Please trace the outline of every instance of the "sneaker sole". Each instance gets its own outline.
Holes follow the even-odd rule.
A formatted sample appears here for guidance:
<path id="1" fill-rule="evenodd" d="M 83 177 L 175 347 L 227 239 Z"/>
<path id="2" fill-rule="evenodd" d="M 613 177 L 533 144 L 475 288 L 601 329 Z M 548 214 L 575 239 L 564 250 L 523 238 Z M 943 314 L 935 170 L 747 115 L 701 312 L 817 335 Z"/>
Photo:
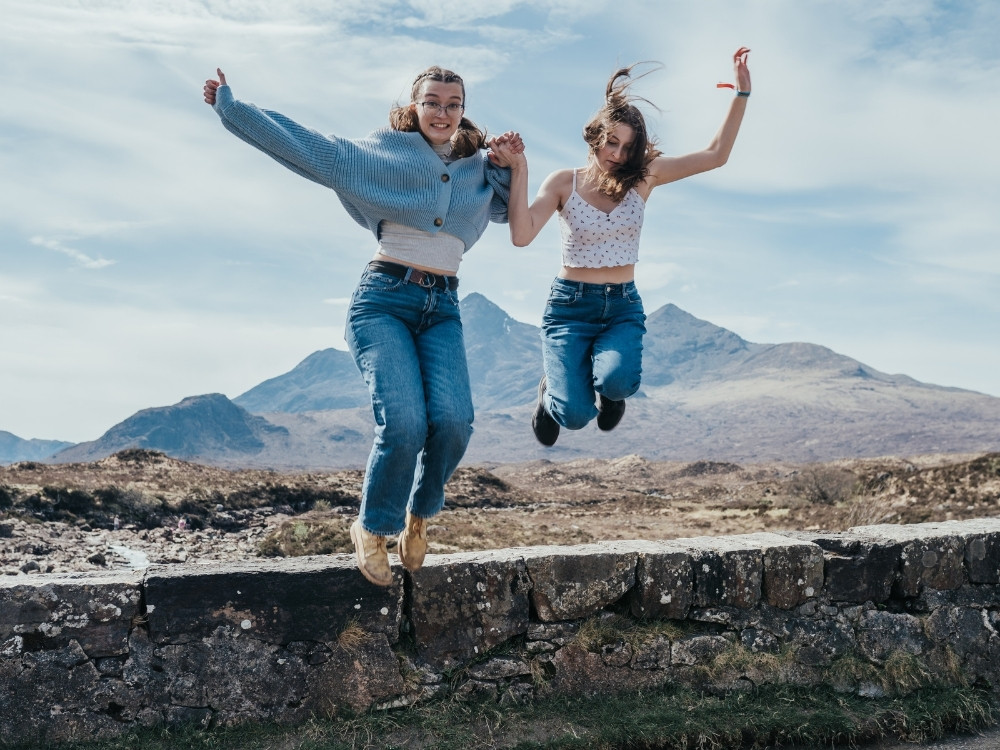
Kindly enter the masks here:
<path id="1" fill-rule="evenodd" d="M 547 386 L 545 377 L 543 376 L 539 383 L 536 401 L 536 408 L 532 415 L 531 422 L 532 429 L 537 441 L 545 447 L 551 447 L 557 442 L 560 432 L 560 426 L 545 409 L 543 403 L 543 396 Z M 551 440 L 543 439 L 539 433 L 540 429 L 539 424 L 540 419 L 551 423 L 550 431 L 552 432 Z"/>

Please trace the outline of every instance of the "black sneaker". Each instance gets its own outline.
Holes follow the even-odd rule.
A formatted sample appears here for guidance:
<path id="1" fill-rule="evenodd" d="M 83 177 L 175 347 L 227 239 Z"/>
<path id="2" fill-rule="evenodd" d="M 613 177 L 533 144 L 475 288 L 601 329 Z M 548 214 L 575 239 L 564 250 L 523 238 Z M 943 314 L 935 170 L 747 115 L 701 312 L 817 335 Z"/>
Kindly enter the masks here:
<path id="1" fill-rule="evenodd" d="M 622 419 L 626 406 L 626 400 L 611 400 L 602 395 L 599 395 L 599 413 L 597 417 L 597 426 L 603 431 L 609 431 L 614 429 Z"/>
<path id="2" fill-rule="evenodd" d="M 546 379 L 543 375 L 539 383 L 536 407 L 531 420 L 533 432 L 540 443 L 546 446 L 553 446 L 559 436 L 560 426 L 547 411 L 544 406 L 544 396 L 546 388 Z"/>

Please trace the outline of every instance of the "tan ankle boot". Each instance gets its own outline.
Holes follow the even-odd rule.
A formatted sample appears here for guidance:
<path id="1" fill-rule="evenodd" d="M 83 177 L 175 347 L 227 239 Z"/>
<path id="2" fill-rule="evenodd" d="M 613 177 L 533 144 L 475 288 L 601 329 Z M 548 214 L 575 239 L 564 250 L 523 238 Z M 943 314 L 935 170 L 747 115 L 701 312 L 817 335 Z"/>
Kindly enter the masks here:
<path id="1" fill-rule="evenodd" d="M 392 584 L 393 578 L 387 555 L 387 538 L 369 533 L 362 527 L 359 518 L 350 528 L 350 534 L 356 550 L 359 569 L 366 579 L 376 585 L 383 586 L 388 586 Z"/>
<path id="2" fill-rule="evenodd" d="M 397 550 L 402 563 L 405 568 L 412 572 L 418 571 L 423 564 L 427 548 L 426 528 L 428 520 L 414 516 L 407 512 L 405 529 L 400 533 Z"/>

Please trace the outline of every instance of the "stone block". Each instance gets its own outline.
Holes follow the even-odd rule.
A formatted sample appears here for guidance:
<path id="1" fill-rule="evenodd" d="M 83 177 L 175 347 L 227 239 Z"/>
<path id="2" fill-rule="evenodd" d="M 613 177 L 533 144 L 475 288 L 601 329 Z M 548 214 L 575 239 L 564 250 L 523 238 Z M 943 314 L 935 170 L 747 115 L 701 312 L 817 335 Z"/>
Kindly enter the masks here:
<path id="1" fill-rule="evenodd" d="M 694 576 L 691 553 L 684 546 L 666 542 L 629 542 L 630 546 L 638 553 L 635 578 L 636 583 L 629 596 L 630 610 L 635 617 L 646 618 L 685 619 L 691 607 L 694 594 Z"/>
<path id="2" fill-rule="evenodd" d="M 0 746 L 30 742 L 43 746 L 85 737 L 93 740 L 113 737 L 120 732 L 120 725 L 114 718 L 103 686 L 104 680 L 75 639 L 63 645 L 26 653 L 12 659 L 0 658 Z"/>
<path id="3" fill-rule="evenodd" d="M 411 575 L 411 621 L 419 657 L 439 669 L 449 669 L 471 660 L 513 637 L 527 632 L 529 620 L 529 600 L 530 582 L 523 556 L 515 549 L 447 555 L 429 555 L 421 569 Z"/>
<path id="4" fill-rule="evenodd" d="M 788 622 L 780 635 L 782 642 L 793 647 L 797 662 L 808 667 L 828 666 L 836 659 L 846 655 L 855 649 L 856 641 L 853 630 L 849 625 L 830 621 L 793 620 Z"/>
<path id="5" fill-rule="evenodd" d="M 990 641 L 998 641 L 998 635 L 995 629 L 989 622 L 980 608 L 956 606 L 941 606 L 926 618 L 926 635 L 939 644 L 953 649 L 955 653 L 964 655 L 983 654 Z"/>
<path id="6" fill-rule="evenodd" d="M 328 716 L 338 714 L 343 706 L 347 706 L 354 712 L 365 711 L 372 706 L 402 695 L 406 688 L 401 674 L 397 657 L 384 635 L 380 634 L 350 649 L 337 647 L 332 650 L 329 661 L 308 671 L 306 697 L 300 708 L 309 714 L 316 713 Z"/>
<path id="7" fill-rule="evenodd" d="M 957 526 L 950 524 L 927 523 L 903 526 L 886 524 L 851 528 L 849 532 L 859 536 L 883 540 L 899 545 L 900 563 L 895 584 L 897 595 L 903 597 L 916 597 L 926 588 L 941 590 L 958 589 L 965 581 L 964 563 L 966 554 L 966 543 Z"/>
<path id="8" fill-rule="evenodd" d="M 889 540 L 862 536 L 850 533 L 834 533 L 786 532 L 784 536 L 813 543 L 823 549 L 824 561 L 824 590 L 832 602 L 884 602 L 890 598 L 900 564 L 901 546 Z"/>
<path id="9" fill-rule="evenodd" d="M 32 576 L 26 583 L 24 578 L 0 578 L 0 656 L 11 656 L 19 653 L 62 649 L 74 640 L 92 659 L 126 654 L 128 636 L 140 604 L 142 574 L 136 570 L 104 573 L 45 574 Z"/>
<path id="10" fill-rule="evenodd" d="M 671 663 L 676 666 L 710 666 L 716 658 L 732 647 L 732 643 L 722 636 L 714 635 L 694 635 L 677 640 L 672 644 Z"/>
<path id="11" fill-rule="evenodd" d="M 737 537 L 759 546 L 763 554 L 762 597 L 768 605 L 782 609 L 792 609 L 819 595 L 824 581 L 824 565 L 823 552 L 817 545 L 778 534 L 758 533 Z"/>
<path id="12" fill-rule="evenodd" d="M 559 650 L 551 660 L 554 673 L 541 692 L 551 695 L 595 695 L 639 691 L 663 685 L 671 680 L 672 674 L 670 669 L 634 669 L 626 663 L 622 665 L 609 663 L 604 655 L 586 651 L 574 643 Z"/>
<path id="13" fill-rule="evenodd" d="M 986 518 L 961 521 L 953 521 L 935 524 L 942 532 L 958 534 L 965 540 L 965 568 L 968 581 L 975 584 L 1000 584 L 1000 518 Z"/>
<path id="14" fill-rule="evenodd" d="M 295 712 L 288 707 L 300 705 L 305 695 L 306 666 L 301 659 L 278 646 L 242 634 L 240 630 L 220 626 L 212 635 L 196 641 L 160 646 L 156 651 L 170 705 L 211 710 L 214 721 L 225 724 L 247 721 L 261 721 L 293 718 Z"/>
<path id="15" fill-rule="evenodd" d="M 914 655 L 924 654 L 930 649 L 931 644 L 925 633 L 922 620 L 910 614 L 870 611 L 863 614 L 857 628 L 857 641 L 862 652 L 874 662 L 883 663 L 895 650 Z"/>
<path id="16" fill-rule="evenodd" d="M 684 546 L 691 554 L 694 576 L 694 606 L 701 608 L 733 607 L 747 610 L 760 602 L 763 568 L 763 555 L 759 545 L 742 537 L 698 537 L 672 540 L 675 544 Z"/>
<path id="17" fill-rule="evenodd" d="M 634 586 L 637 553 L 629 542 L 616 542 L 562 547 L 535 547 L 512 550 L 524 558 L 531 584 L 531 600 L 540 621 L 551 622 L 585 618 L 620 600 Z"/>
<path id="18" fill-rule="evenodd" d="M 149 568 L 146 577 L 146 607 L 151 638 L 156 644 L 181 643 L 209 636 L 221 625 L 274 644 L 306 640 L 333 641 L 352 622 L 370 634 L 383 634 L 391 644 L 398 641 L 403 599 L 402 568 L 396 566 L 394 584 L 384 588 L 371 584 L 358 572 L 353 555 L 330 555 L 211 566 L 191 565 Z"/>

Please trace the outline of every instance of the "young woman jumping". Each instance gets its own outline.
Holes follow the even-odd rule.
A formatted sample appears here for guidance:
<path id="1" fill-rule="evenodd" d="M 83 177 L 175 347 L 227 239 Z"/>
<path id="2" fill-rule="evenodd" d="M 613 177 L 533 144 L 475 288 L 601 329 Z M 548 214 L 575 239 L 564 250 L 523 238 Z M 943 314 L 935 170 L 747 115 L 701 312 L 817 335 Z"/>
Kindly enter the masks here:
<path id="1" fill-rule="evenodd" d="M 394 580 L 387 553 L 387 539 L 399 534 L 398 553 L 405 568 L 415 572 L 425 560 L 427 520 L 444 506 L 444 486 L 464 454 L 472 433 L 473 410 L 455 276 L 464 253 L 480 238 L 490 220 L 506 222 L 510 175 L 506 158 L 494 152 L 501 143 L 510 156 L 524 150 L 518 135 L 510 132 L 492 140 L 464 115 L 466 100 L 464 82 L 456 73 L 435 66 L 421 72 L 412 83 L 410 102 L 390 110 L 389 126 L 356 141 L 322 134 L 299 125 L 283 115 L 234 99 L 222 70 L 204 85 L 204 100 L 212 105 L 228 130 L 298 174 L 333 190 L 352 218 L 373 233 L 376 247 L 355 291 L 348 311 L 346 340 L 370 391 L 376 430 L 363 484 L 360 514 L 350 531 L 361 573 L 374 584 L 388 586 Z"/>
<path id="2" fill-rule="evenodd" d="M 720 129 L 706 149 L 678 157 L 663 156 L 647 132 L 645 120 L 629 92 L 633 66 L 618 70 L 607 83 L 605 104 L 585 127 L 582 135 L 590 148 L 586 167 L 554 171 L 543 182 L 534 201 L 528 206 L 526 157 L 502 146 L 498 151 L 512 162 L 512 178 L 509 215 L 512 242 L 519 247 L 529 244 L 555 212 L 558 216 L 562 241 L 562 268 L 551 287 L 542 322 L 543 371 L 531 424 L 537 440 L 548 447 L 556 443 L 561 427 L 577 431 L 596 417 L 600 430 L 612 430 L 624 415 L 626 399 L 639 389 L 645 313 L 633 279 L 646 203 L 654 188 L 724 165 L 729 158 L 745 112 L 751 88 L 746 47 L 740 47 L 733 56 L 736 81 L 735 95 Z"/>

